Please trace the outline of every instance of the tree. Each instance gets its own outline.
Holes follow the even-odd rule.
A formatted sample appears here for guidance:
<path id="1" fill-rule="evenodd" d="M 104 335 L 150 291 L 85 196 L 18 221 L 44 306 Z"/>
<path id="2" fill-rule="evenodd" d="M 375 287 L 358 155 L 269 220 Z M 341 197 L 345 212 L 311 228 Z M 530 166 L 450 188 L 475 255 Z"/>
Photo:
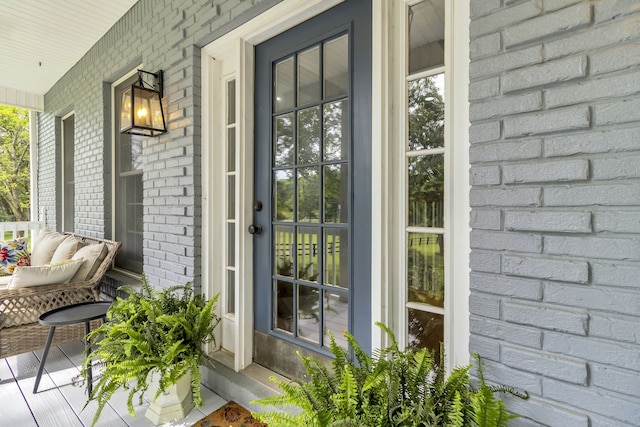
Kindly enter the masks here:
<path id="1" fill-rule="evenodd" d="M 25 221 L 29 219 L 30 196 L 30 172 L 29 168 L 30 160 L 29 125 L 28 110 L 0 105 L 0 221 Z"/>

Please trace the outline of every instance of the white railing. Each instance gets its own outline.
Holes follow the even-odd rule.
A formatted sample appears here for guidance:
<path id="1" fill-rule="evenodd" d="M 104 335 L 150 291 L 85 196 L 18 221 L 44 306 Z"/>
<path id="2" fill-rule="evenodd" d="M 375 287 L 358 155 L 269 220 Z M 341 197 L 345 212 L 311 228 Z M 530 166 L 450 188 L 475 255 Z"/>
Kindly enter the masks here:
<path id="1" fill-rule="evenodd" d="M 36 240 L 41 230 L 45 228 L 44 221 L 18 221 L 16 222 L 0 222 L 0 240 L 4 240 L 5 238 L 9 238 L 15 239 L 19 237 L 27 237 L 32 242 Z M 11 236 L 6 236 L 7 233 L 11 233 Z"/>

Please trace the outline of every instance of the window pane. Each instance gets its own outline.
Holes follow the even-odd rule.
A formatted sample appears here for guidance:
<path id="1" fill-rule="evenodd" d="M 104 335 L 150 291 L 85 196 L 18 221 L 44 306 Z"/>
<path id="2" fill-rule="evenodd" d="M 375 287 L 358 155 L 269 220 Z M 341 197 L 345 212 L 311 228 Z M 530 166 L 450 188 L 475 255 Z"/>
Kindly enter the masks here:
<path id="1" fill-rule="evenodd" d="M 298 112 L 298 116 L 297 130 L 298 134 L 297 155 L 297 164 L 317 163 L 320 159 L 320 107 L 314 107 L 308 109 L 302 110 Z"/>
<path id="2" fill-rule="evenodd" d="M 408 99 L 409 103 L 408 107 L 409 149 L 413 151 L 417 150 L 444 147 L 444 74 L 436 75 L 415 80 L 409 83 L 408 92 Z"/>
<path id="3" fill-rule="evenodd" d="M 319 193 L 320 188 L 319 171 L 319 167 L 298 168 L 297 183 L 297 196 L 298 200 L 297 213 L 297 221 L 302 222 L 319 223 L 320 202 Z"/>
<path id="4" fill-rule="evenodd" d="M 412 309 L 408 309 L 409 339 L 409 347 L 416 349 L 426 348 L 435 352 L 435 362 L 440 363 L 440 345 L 444 340 L 444 316 L 438 314 Z"/>
<path id="5" fill-rule="evenodd" d="M 274 173 L 274 221 L 292 221 L 294 214 L 293 210 L 294 206 L 294 192 L 293 169 L 288 169 L 284 170 L 275 170 Z"/>
<path id="6" fill-rule="evenodd" d="M 117 255 L 116 262 L 117 266 L 126 270 L 137 273 L 142 273 L 143 233 L 143 194 L 142 173 L 120 177 L 117 183 L 116 216 L 119 220 L 116 221 L 115 240 L 122 242 L 122 246 Z"/>
<path id="7" fill-rule="evenodd" d="M 227 82 L 227 124 L 233 124 L 236 122 L 235 113 L 235 96 L 236 98 L 235 89 L 235 80 L 230 80 L 232 81 Z"/>
<path id="8" fill-rule="evenodd" d="M 236 170 L 235 164 L 236 150 L 235 132 L 235 128 L 229 128 L 227 131 L 227 145 L 228 149 L 227 164 L 227 171 L 232 172 Z"/>
<path id="9" fill-rule="evenodd" d="M 294 151 L 293 134 L 293 112 L 274 118 L 273 133 L 274 131 L 274 166 L 289 166 L 293 165 L 293 155 Z"/>
<path id="10" fill-rule="evenodd" d="M 428 155 L 409 158 L 408 181 L 408 226 L 437 227 L 444 227 L 444 155 Z"/>
<path id="11" fill-rule="evenodd" d="M 298 106 L 305 105 L 314 102 L 320 101 L 320 79 L 319 64 L 320 60 L 319 55 L 319 46 L 316 46 L 306 51 L 302 52 L 298 55 Z"/>
<path id="12" fill-rule="evenodd" d="M 319 292 L 317 289 L 307 286 L 300 285 L 298 288 L 298 336 L 307 340 L 317 343 L 319 342 Z"/>
<path id="13" fill-rule="evenodd" d="M 294 76 L 293 72 L 294 62 L 292 57 L 275 64 L 274 77 L 274 92 L 273 109 L 275 113 L 293 108 L 294 104 L 293 89 L 294 89 L 293 76 Z"/>
<path id="14" fill-rule="evenodd" d="M 409 70 L 410 74 L 438 66 L 442 66 L 444 62 L 444 25 L 445 9 L 444 0 L 425 0 L 408 8 L 409 48 Z"/>
<path id="15" fill-rule="evenodd" d="M 348 58 L 348 35 L 344 35 L 333 40 L 326 42 L 324 46 L 324 61 L 323 65 L 324 89 L 324 98 L 332 98 L 347 94 L 348 90 L 349 78 L 348 67 L 349 63 Z"/>
<path id="16" fill-rule="evenodd" d="M 231 313 L 231 314 L 235 313 L 235 271 L 231 270 L 227 270 L 227 313 Z"/>
<path id="17" fill-rule="evenodd" d="M 348 223 L 349 194 L 348 187 L 348 164 L 325 165 L 324 170 L 323 194 L 324 200 L 324 223 L 340 223 L 344 224 Z"/>
<path id="18" fill-rule="evenodd" d="M 274 270 L 276 275 L 293 278 L 293 269 L 294 267 L 292 255 L 295 249 L 293 226 L 274 226 Z"/>
<path id="19" fill-rule="evenodd" d="M 419 233 L 410 232 L 408 235 L 408 268 L 407 272 L 408 294 L 408 300 L 411 302 L 416 302 L 428 304 L 439 307 L 444 307 L 444 246 L 442 234 Z"/>
<path id="20" fill-rule="evenodd" d="M 324 249 L 323 253 L 324 257 L 324 284 L 326 285 L 345 288 L 349 288 L 349 269 L 348 256 L 349 252 L 348 229 L 336 228 L 326 228 L 324 231 L 323 245 Z"/>
<path id="21" fill-rule="evenodd" d="M 231 175 L 227 177 L 228 179 L 228 190 L 227 201 L 228 219 L 235 219 L 235 182 L 236 180 L 234 175 Z"/>
<path id="22" fill-rule="evenodd" d="M 135 171 L 143 171 L 142 142 L 142 137 L 136 135 L 120 134 L 120 145 L 119 168 L 120 173 L 125 173 Z"/>
<path id="23" fill-rule="evenodd" d="M 235 230 L 235 223 L 227 223 L 227 259 L 228 257 L 227 265 L 232 267 L 236 265 L 235 254 L 235 245 L 236 241 Z"/>
<path id="24" fill-rule="evenodd" d="M 343 333 L 344 331 L 348 331 L 348 294 L 344 292 L 337 292 L 333 290 L 329 291 L 325 289 L 323 302 L 324 318 L 324 346 L 328 347 L 330 342 L 328 331 L 331 331 L 337 344 L 345 348 L 349 347 Z"/>
<path id="25" fill-rule="evenodd" d="M 346 98 L 345 100 L 338 101 L 326 104 L 323 109 L 323 128 L 324 150 L 324 161 L 341 160 L 346 160 L 349 156 L 349 103 Z"/>
<path id="26" fill-rule="evenodd" d="M 319 228 L 311 227 L 298 227 L 297 240 L 297 257 L 298 261 L 297 265 L 298 269 L 296 277 L 297 279 L 312 282 L 318 282 L 319 271 L 318 258 Z"/>
<path id="27" fill-rule="evenodd" d="M 293 284 L 288 282 L 280 281 L 275 281 L 275 312 L 275 323 L 274 327 L 281 330 L 292 333 L 293 329 Z"/>

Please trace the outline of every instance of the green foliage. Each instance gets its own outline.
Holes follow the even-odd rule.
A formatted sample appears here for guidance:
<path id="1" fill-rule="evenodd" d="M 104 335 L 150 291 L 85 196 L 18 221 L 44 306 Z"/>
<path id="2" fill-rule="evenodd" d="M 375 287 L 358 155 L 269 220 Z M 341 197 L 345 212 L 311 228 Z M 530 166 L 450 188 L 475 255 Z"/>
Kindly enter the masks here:
<path id="1" fill-rule="evenodd" d="M 210 342 L 215 343 L 213 332 L 220 319 L 214 311 L 218 295 L 207 301 L 202 295 L 194 295 L 192 283 L 160 290 L 153 289 L 143 276 L 141 289 L 137 291 L 129 287 L 124 288 L 130 295 L 125 299 L 118 298 L 109 309 L 106 322 L 88 335 L 93 347 L 83 365 L 82 374 L 86 381 L 91 360 L 100 362 L 101 372 L 87 401 L 96 400 L 99 405 L 92 423 L 95 425 L 105 405 L 120 387 L 128 391 L 127 407 L 130 414 L 135 417 L 133 398 L 137 393 L 141 403 L 143 394 L 148 389 L 151 370 L 159 373 L 159 388 L 153 400 L 187 373 L 191 372 L 193 400 L 196 406 L 201 406 L 203 402 L 200 390 L 201 373 L 199 367 L 207 359 L 203 345 Z"/>
<path id="2" fill-rule="evenodd" d="M 295 414 L 274 410 L 255 413 L 256 418 L 272 426 L 285 427 L 297 427 L 303 425 L 309 427 L 423 427 L 436 426 L 459 427 L 465 426 L 482 427 L 496 427 L 506 425 L 507 421 L 518 416 L 507 412 L 501 399 L 493 395 L 497 392 L 508 393 L 524 398 L 529 397 L 506 387 L 492 387 L 485 383 L 479 356 L 475 356 L 478 363 L 479 388 L 472 387 L 469 373 L 473 365 L 455 368 L 447 378 L 443 358 L 436 364 L 432 353 L 424 349 L 416 351 L 400 350 L 393 332 L 382 323 L 376 323 L 387 335 L 391 344 L 387 348 L 376 350 L 371 357 L 364 351 L 352 335 L 345 333 L 351 352 L 337 345 L 334 338 L 330 334 L 330 350 L 334 356 L 330 369 L 319 360 L 311 357 L 300 356 L 309 378 L 308 383 L 299 380 L 287 381 L 271 378 L 280 388 L 284 394 L 258 400 L 252 403 L 284 409 L 298 408 Z"/>
<path id="3" fill-rule="evenodd" d="M 30 196 L 30 154 L 28 110 L 0 105 L 0 221 L 25 221 L 29 219 Z"/>

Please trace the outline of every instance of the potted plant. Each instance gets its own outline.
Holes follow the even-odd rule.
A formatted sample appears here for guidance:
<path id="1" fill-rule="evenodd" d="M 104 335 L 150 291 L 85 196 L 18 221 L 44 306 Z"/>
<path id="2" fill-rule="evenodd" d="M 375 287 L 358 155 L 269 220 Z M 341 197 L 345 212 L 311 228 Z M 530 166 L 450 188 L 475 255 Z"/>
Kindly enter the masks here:
<path id="1" fill-rule="evenodd" d="M 127 299 L 118 298 L 114 301 L 107 314 L 107 321 L 88 335 L 91 345 L 82 369 L 83 379 L 87 380 L 91 362 L 98 363 L 99 371 L 86 405 L 91 401 L 97 401 L 98 407 L 93 420 L 94 426 L 105 405 L 120 387 L 128 391 L 128 412 L 135 417 L 133 402 L 134 395 L 138 394 L 141 405 L 144 392 L 153 391 L 152 395 L 147 394 L 152 403 L 146 416 L 157 424 L 164 422 L 158 414 L 149 413 L 159 397 L 166 395 L 168 391 L 177 389 L 181 395 L 182 408 L 186 410 L 182 417 L 194 406 L 202 406 L 200 383 L 202 376 L 200 366 L 207 361 L 204 345 L 211 342 L 215 345 L 213 332 L 220 319 L 215 313 L 215 306 L 219 295 L 207 300 L 202 295 L 194 294 L 192 283 L 160 290 L 153 289 L 143 276 L 141 289 L 137 290 L 127 287 L 122 287 L 128 294 Z M 152 385 L 152 377 L 156 377 L 157 385 Z M 186 381 L 187 385 L 180 385 Z"/>
<path id="2" fill-rule="evenodd" d="M 330 349 L 334 357 L 329 368 L 320 360 L 311 357 L 301 356 L 309 381 L 287 381 L 271 378 L 285 394 L 269 397 L 251 402 L 280 409 L 254 413 L 255 418 L 272 426 L 285 427 L 422 427 L 431 426 L 464 427 L 470 426 L 485 427 L 501 427 L 517 415 L 508 413 L 502 401 L 494 393 L 507 393 L 526 399 L 528 395 L 503 386 L 491 386 L 485 383 L 479 356 L 473 355 L 477 362 L 478 385 L 474 386 L 470 376 L 471 365 L 455 368 L 449 376 L 445 375 L 444 358 L 441 350 L 441 361 L 434 360 L 434 353 L 426 350 L 401 350 L 391 330 L 381 323 L 375 323 L 386 332 L 391 343 L 389 347 L 374 352 L 372 357 L 363 351 L 353 336 L 345 332 L 351 352 L 337 345 L 330 333 Z M 297 408 L 293 412 L 283 411 L 284 407 Z"/>

